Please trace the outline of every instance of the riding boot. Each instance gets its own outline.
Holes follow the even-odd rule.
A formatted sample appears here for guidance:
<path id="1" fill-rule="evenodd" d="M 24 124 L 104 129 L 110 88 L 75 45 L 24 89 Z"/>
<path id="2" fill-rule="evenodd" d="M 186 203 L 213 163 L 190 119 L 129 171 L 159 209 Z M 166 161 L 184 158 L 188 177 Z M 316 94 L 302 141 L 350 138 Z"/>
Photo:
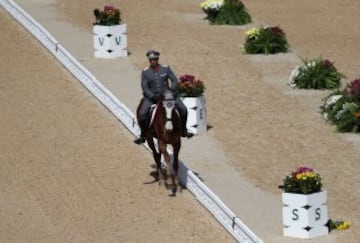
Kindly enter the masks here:
<path id="1" fill-rule="evenodd" d="M 186 137 L 189 138 L 193 137 L 194 134 L 192 132 L 188 131 L 186 126 L 187 120 L 187 115 L 185 116 L 181 116 L 182 132 L 182 137 Z"/>
<path id="2" fill-rule="evenodd" d="M 145 131 L 147 127 L 146 122 L 146 120 L 141 120 L 140 119 L 139 124 L 141 131 L 140 137 L 139 137 L 134 140 L 134 143 L 139 145 L 145 142 Z"/>

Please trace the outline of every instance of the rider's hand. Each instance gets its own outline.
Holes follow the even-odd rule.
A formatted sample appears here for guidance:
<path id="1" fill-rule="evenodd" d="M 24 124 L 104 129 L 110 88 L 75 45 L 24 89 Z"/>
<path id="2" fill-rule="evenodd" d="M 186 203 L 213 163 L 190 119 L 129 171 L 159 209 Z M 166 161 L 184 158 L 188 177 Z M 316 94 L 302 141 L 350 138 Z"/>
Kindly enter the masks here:
<path id="1" fill-rule="evenodd" d="M 161 99 L 161 95 L 157 94 L 155 95 L 154 95 L 152 99 L 154 103 L 156 103 Z"/>

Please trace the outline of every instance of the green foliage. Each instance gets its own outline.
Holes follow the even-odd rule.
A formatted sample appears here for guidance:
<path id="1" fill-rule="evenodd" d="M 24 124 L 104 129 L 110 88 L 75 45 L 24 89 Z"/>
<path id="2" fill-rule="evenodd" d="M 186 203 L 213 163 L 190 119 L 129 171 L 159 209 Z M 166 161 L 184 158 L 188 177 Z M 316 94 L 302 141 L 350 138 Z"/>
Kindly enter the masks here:
<path id="1" fill-rule="evenodd" d="M 360 118 L 355 116 L 356 111 L 358 111 L 359 106 L 352 106 L 353 109 L 349 109 L 348 111 L 342 113 L 337 123 L 337 131 L 342 132 L 349 132 L 356 133 L 360 132 Z"/>
<path id="2" fill-rule="evenodd" d="M 206 19 L 208 19 L 211 24 L 220 25 L 242 25 L 250 23 L 252 20 L 250 15 L 244 5 L 240 0 L 226 0 L 222 2 L 220 1 L 213 2 L 209 1 L 202 4 L 202 9 L 207 15 Z"/>
<path id="3" fill-rule="evenodd" d="M 244 49 L 246 53 L 251 54 L 272 54 L 282 52 L 287 52 L 288 48 L 288 44 L 284 31 L 279 27 L 262 27 L 260 28 L 255 28 L 247 31 L 246 40 L 244 45 Z"/>
<path id="4" fill-rule="evenodd" d="M 224 5 L 220 8 L 218 13 L 215 18 L 211 23 L 218 25 L 242 25 L 250 23 L 252 20 L 250 15 L 246 9 L 243 3 L 239 1 L 225 1 Z"/>
<path id="5" fill-rule="evenodd" d="M 339 87 L 341 79 L 345 77 L 342 73 L 338 72 L 336 68 L 332 62 L 326 59 L 320 57 L 312 60 L 308 60 L 302 59 L 303 64 L 295 69 L 292 74 L 290 78 L 290 84 L 296 88 L 305 89 L 334 89 Z"/>
<path id="6" fill-rule="evenodd" d="M 345 132 L 360 133 L 360 79 L 356 79 L 346 86 L 344 90 L 340 91 L 340 90 L 335 91 L 324 99 L 324 104 L 320 107 L 321 111 L 324 116 L 326 120 L 335 125 L 338 132 Z"/>
<path id="7" fill-rule="evenodd" d="M 204 8 L 203 10 L 207 15 L 207 17 L 205 19 L 209 20 L 210 23 L 214 23 L 216 20 L 216 18 L 219 12 L 219 9 L 212 9 L 210 8 L 206 10 Z"/>

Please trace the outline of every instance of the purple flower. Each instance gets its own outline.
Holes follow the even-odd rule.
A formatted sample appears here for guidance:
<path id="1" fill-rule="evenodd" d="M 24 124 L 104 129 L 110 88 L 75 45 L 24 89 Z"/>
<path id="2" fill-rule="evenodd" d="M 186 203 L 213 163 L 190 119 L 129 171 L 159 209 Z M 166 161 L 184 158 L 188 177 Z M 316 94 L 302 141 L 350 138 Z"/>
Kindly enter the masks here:
<path id="1" fill-rule="evenodd" d="M 187 75 L 183 75 L 180 77 L 180 81 L 183 82 L 194 81 L 195 77 L 192 75 L 185 74 Z"/>
<path id="2" fill-rule="evenodd" d="M 276 26 L 274 27 L 270 27 L 266 29 L 268 29 L 275 34 L 282 36 L 286 35 L 285 34 L 285 33 L 280 27 Z"/>
<path id="3" fill-rule="evenodd" d="M 295 173 L 297 174 L 300 173 L 309 172 L 313 172 L 315 171 L 311 168 L 304 166 L 302 166 L 298 168 Z"/>
<path id="4" fill-rule="evenodd" d="M 326 59 L 324 60 L 323 61 L 323 66 L 326 68 L 334 68 L 336 72 L 336 69 L 331 61 L 330 61 Z"/>
<path id="5" fill-rule="evenodd" d="M 353 80 L 351 83 L 346 86 L 345 91 L 346 95 L 352 97 L 360 97 L 360 78 Z"/>

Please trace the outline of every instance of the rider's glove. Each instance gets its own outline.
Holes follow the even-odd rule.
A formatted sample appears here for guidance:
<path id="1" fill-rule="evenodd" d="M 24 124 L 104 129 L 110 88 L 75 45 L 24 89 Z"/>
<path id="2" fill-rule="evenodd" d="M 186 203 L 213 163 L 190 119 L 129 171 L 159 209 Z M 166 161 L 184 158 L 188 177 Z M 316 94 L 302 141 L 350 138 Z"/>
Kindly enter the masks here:
<path id="1" fill-rule="evenodd" d="M 156 103 L 161 99 L 161 95 L 157 94 L 155 94 L 152 99 L 153 102 Z"/>

